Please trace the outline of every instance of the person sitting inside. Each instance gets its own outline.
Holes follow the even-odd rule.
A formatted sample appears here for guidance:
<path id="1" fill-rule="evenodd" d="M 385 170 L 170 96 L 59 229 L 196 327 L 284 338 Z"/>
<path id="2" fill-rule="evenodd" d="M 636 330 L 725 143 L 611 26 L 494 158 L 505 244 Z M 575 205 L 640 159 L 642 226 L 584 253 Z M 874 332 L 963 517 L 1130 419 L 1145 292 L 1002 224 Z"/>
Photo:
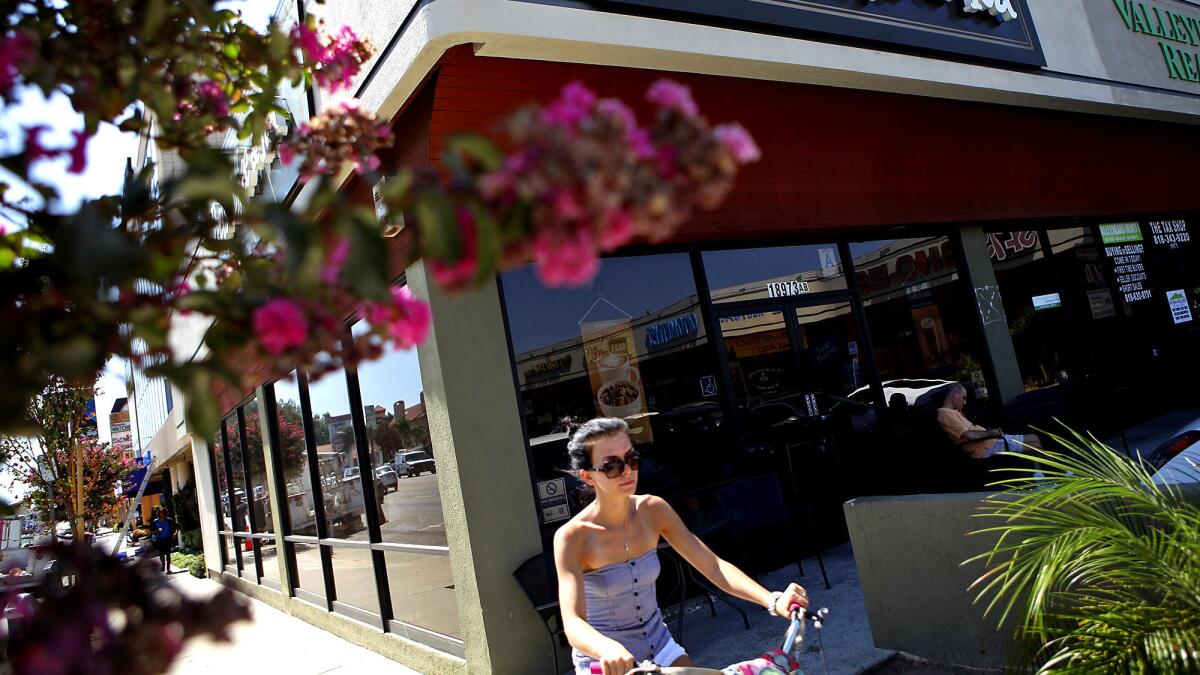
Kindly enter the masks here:
<path id="1" fill-rule="evenodd" d="M 1038 450 L 1042 449 L 1041 440 L 1034 434 L 1005 434 L 999 429 L 988 429 L 971 422 L 962 412 L 966 399 L 966 388 L 959 383 L 949 386 L 945 399 L 944 406 L 937 410 L 937 421 L 953 444 L 962 448 L 975 459 L 984 459 L 1001 452 L 1020 452 L 1030 447 Z"/>

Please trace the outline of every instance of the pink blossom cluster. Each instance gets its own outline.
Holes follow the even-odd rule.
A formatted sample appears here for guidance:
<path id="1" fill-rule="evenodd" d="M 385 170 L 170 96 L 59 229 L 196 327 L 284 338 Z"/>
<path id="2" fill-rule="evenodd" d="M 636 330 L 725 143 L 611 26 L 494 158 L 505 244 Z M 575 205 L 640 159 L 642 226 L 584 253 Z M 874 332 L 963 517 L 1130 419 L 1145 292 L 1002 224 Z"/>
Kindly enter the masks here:
<path id="1" fill-rule="evenodd" d="M 458 207 L 456 214 L 456 222 L 461 250 L 454 261 L 447 261 L 432 259 L 429 263 L 431 272 L 437 282 L 444 288 L 454 290 L 464 288 L 475 279 L 479 271 L 477 223 L 473 212 L 468 207 Z"/>
<path id="2" fill-rule="evenodd" d="M 25 31 L 17 31 L 0 39 L 0 97 L 8 99 L 21 73 L 21 68 L 30 58 L 35 47 L 34 41 Z"/>
<path id="3" fill-rule="evenodd" d="M 196 85 L 198 103 L 202 103 L 203 108 L 209 110 L 218 117 L 227 117 L 230 113 L 230 104 L 228 95 L 218 83 L 211 81 L 203 81 Z"/>
<path id="4" fill-rule="evenodd" d="M 479 177 L 479 194 L 494 208 L 502 211 L 523 204 L 532 208 L 527 236 L 506 242 L 507 260 L 533 258 L 539 280 L 547 286 L 579 286 L 589 283 L 599 268 L 598 256 L 627 244 L 638 235 L 660 240 L 685 218 L 691 206 L 712 207 L 730 186 L 738 165 L 755 161 L 762 155 L 749 133 L 737 123 L 709 128 L 687 86 L 664 78 L 650 85 L 646 99 L 658 109 L 653 125 L 639 126 L 635 113 L 619 99 L 602 99 L 580 82 L 567 83 L 558 97 L 531 114 L 515 115 L 508 128 L 517 148 L 497 170 Z"/>
<path id="5" fill-rule="evenodd" d="M 359 106 L 357 100 L 350 100 L 323 111 L 321 115 L 298 127 L 296 134 L 278 145 L 280 161 L 288 167 L 301 157 L 299 169 L 302 181 L 335 172 L 345 163 L 351 163 L 358 172 L 377 171 L 382 164 L 376 152 L 393 144 L 393 135 L 387 124 Z"/>
<path id="6" fill-rule="evenodd" d="M 323 35 L 320 30 L 321 26 L 315 27 L 305 24 L 299 24 L 292 29 L 290 36 L 295 45 L 313 67 L 313 75 L 319 86 L 334 91 L 351 88 L 354 79 L 373 52 L 370 41 L 359 37 L 351 27 L 344 26 L 334 34 Z"/>
<path id="7" fill-rule="evenodd" d="M 297 300 L 290 298 L 274 298 L 255 309 L 252 314 L 253 329 L 260 345 L 269 355 L 278 356 L 304 345 L 309 337 L 308 319 L 302 306 Z"/>
<path id="8" fill-rule="evenodd" d="M 25 147 L 24 151 L 26 162 L 30 165 L 43 159 L 53 159 L 64 156 L 69 158 L 68 172 L 74 174 L 81 174 L 86 167 L 86 147 L 91 135 L 86 129 L 72 132 L 74 143 L 70 148 L 50 148 L 43 145 L 40 139 L 41 134 L 50 128 L 41 124 L 24 128 L 25 136 Z"/>
<path id="9" fill-rule="evenodd" d="M 368 302 L 364 306 L 364 317 L 375 329 L 383 329 L 398 349 L 409 349 L 423 342 L 427 337 L 433 315 L 428 304 L 413 296 L 407 286 L 395 287 L 391 288 L 391 303 Z"/>

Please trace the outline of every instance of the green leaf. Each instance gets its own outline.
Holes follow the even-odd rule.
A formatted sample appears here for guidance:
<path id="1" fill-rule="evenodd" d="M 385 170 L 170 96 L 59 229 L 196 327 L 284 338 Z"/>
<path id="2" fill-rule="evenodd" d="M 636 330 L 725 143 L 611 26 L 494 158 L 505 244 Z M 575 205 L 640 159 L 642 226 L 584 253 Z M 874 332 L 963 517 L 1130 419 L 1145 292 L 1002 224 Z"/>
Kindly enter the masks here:
<path id="1" fill-rule="evenodd" d="M 143 40 L 149 40 L 153 38 L 158 31 L 168 14 L 168 8 L 166 0 L 150 0 L 146 3 L 145 12 L 145 16 L 141 30 L 141 35 Z"/>
<path id="2" fill-rule="evenodd" d="M 454 154 L 474 160 L 487 171 L 494 171 L 500 168 L 504 159 L 504 155 L 494 143 L 482 135 L 469 133 L 451 135 L 447 140 L 443 156 L 445 161 L 450 162 L 449 157 Z"/>
<path id="3" fill-rule="evenodd" d="M 435 259 L 444 260 L 454 260 L 459 254 L 461 243 L 453 205 L 443 193 L 431 190 L 424 192 L 417 197 L 415 212 L 420 230 L 424 254 Z"/>
<path id="4" fill-rule="evenodd" d="M 16 259 L 15 253 L 10 249 L 6 247 L 0 247 L 0 269 L 7 269 L 12 266 Z"/>
<path id="5" fill-rule="evenodd" d="M 483 283 L 494 276 L 502 250 L 501 236 L 496 223 L 489 211 L 480 204 L 472 202 L 469 207 L 475 218 L 476 228 L 478 271 L 475 280 L 476 285 Z"/>

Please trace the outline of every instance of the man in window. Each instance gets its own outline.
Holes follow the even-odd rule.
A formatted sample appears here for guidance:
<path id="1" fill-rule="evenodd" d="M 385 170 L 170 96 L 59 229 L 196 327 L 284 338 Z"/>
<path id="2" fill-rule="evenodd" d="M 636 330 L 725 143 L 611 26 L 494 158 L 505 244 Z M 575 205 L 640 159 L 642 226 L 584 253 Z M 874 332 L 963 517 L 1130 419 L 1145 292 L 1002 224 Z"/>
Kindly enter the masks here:
<path id="1" fill-rule="evenodd" d="M 976 459 L 983 459 L 1005 451 L 1021 452 L 1028 446 L 1037 450 L 1042 450 L 1041 440 L 1034 434 L 1005 434 L 999 429 L 988 429 L 971 422 L 962 412 L 966 399 L 966 388 L 960 384 L 953 384 L 948 389 L 943 407 L 938 409 L 937 418 L 940 425 L 951 441 Z"/>

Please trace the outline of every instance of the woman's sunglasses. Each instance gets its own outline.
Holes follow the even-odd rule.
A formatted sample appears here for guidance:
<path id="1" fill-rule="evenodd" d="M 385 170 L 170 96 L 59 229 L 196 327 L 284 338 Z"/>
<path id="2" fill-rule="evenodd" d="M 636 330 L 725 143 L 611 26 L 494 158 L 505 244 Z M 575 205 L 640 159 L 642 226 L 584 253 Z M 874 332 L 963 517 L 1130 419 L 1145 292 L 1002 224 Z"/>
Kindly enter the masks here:
<path id="1" fill-rule="evenodd" d="M 625 454 L 624 458 L 618 457 L 607 457 L 601 465 L 591 470 L 601 472 L 607 477 L 611 479 L 616 478 L 622 475 L 627 465 L 632 471 L 638 471 L 640 466 L 641 456 L 637 450 L 631 450 Z"/>

